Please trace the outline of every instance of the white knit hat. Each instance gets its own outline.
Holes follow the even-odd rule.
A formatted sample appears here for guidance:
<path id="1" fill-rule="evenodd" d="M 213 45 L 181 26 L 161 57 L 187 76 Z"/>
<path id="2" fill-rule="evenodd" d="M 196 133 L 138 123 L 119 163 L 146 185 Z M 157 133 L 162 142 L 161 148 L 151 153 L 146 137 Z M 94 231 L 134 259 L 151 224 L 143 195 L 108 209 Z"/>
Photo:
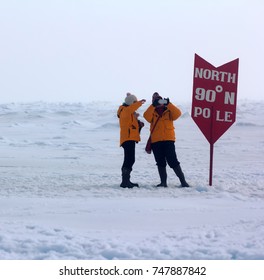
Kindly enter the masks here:
<path id="1" fill-rule="evenodd" d="M 125 103 L 128 105 L 130 105 L 137 101 L 137 97 L 136 96 L 131 94 L 132 93 L 127 93 L 127 95 L 125 99 Z"/>

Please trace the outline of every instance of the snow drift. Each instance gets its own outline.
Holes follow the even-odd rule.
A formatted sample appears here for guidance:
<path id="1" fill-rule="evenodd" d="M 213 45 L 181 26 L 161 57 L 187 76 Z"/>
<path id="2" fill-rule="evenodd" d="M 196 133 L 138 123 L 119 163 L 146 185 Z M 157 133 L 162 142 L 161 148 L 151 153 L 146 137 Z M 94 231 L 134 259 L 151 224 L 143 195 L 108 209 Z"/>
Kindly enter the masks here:
<path id="1" fill-rule="evenodd" d="M 105 102 L 81 103 L 13 103 L 0 105 L 0 144 L 1 148 L 0 169 L 0 259 L 256 259 L 264 259 L 264 182 L 263 163 L 264 137 L 263 102 L 238 101 L 237 121 L 215 145 L 213 188 L 208 186 L 209 145 L 190 117 L 190 104 L 182 104 L 183 116 L 175 122 L 177 139 L 176 144 L 177 153 L 187 180 L 192 187 L 188 189 L 177 188 L 179 182 L 172 171 L 168 170 L 168 189 L 158 189 L 154 187 L 159 181 L 157 169 L 152 155 L 145 154 L 144 148 L 149 135 L 149 128 L 146 122 L 141 134 L 142 140 L 136 147 L 136 161 L 132 175 L 132 180 L 140 184 L 140 188 L 124 189 L 119 188 L 123 155 L 123 150 L 119 146 L 119 128 L 116 113 L 119 104 L 113 104 Z M 148 105 L 143 105 L 140 111 L 141 115 Z"/>

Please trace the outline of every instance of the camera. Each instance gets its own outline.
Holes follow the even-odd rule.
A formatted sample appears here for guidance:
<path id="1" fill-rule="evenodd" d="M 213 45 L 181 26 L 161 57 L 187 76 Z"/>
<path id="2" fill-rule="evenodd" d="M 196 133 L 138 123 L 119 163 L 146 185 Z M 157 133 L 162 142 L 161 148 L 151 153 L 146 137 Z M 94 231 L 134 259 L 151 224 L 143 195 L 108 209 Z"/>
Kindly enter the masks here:
<path id="1" fill-rule="evenodd" d="M 160 105 L 167 105 L 168 103 L 168 99 L 159 99 L 158 102 Z"/>

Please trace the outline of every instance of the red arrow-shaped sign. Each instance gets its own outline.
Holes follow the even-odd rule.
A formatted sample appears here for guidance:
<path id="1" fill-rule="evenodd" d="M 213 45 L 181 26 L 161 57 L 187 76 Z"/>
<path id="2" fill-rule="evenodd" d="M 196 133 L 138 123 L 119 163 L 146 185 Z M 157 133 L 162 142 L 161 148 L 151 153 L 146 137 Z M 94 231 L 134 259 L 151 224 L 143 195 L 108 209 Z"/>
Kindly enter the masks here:
<path id="1" fill-rule="evenodd" d="M 237 90 L 238 80 L 238 59 L 225 64 L 219 67 L 215 67 L 196 54 L 195 55 L 193 86 L 192 115 L 193 119 L 204 135 L 210 144 L 214 144 L 228 129 L 235 121 L 236 117 Z"/>
<path id="2" fill-rule="evenodd" d="M 212 185 L 213 155 L 213 145 L 228 129 L 236 120 L 237 89 L 238 83 L 238 69 L 239 59 L 234 60 L 218 67 L 212 65 L 195 53 L 193 87 L 192 112 L 192 118 L 204 135 L 210 144 L 210 166 L 209 185 Z"/>

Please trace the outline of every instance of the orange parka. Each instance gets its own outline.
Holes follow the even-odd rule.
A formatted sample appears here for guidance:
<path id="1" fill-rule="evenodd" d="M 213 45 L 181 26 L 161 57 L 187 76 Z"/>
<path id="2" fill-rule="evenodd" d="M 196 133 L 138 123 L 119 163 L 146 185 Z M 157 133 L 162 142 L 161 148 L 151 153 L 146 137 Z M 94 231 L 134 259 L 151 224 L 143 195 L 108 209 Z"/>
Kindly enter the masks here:
<path id="1" fill-rule="evenodd" d="M 167 106 L 167 107 L 158 121 L 156 126 L 154 130 L 151 135 L 151 142 L 153 143 L 161 141 L 176 141 L 175 130 L 173 123 L 173 122 L 181 116 L 181 110 L 171 103 L 170 102 Z M 159 114 L 155 111 L 155 107 L 151 104 L 146 111 L 144 113 L 144 117 L 150 124 L 151 122 L 150 131 L 151 131 L 159 116 Z"/>
<path id="2" fill-rule="evenodd" d="M 117 112 L 117 115 L 119 119 L 120 129 L 120 146 L 126 141 L 134 141 L 139 142 L 140 140 L 139 126 L 137 118 L 134 113 L 142 104 L 140 101 L 138 101 L 128 106 L 124 104 L 120 106 Z"/>

